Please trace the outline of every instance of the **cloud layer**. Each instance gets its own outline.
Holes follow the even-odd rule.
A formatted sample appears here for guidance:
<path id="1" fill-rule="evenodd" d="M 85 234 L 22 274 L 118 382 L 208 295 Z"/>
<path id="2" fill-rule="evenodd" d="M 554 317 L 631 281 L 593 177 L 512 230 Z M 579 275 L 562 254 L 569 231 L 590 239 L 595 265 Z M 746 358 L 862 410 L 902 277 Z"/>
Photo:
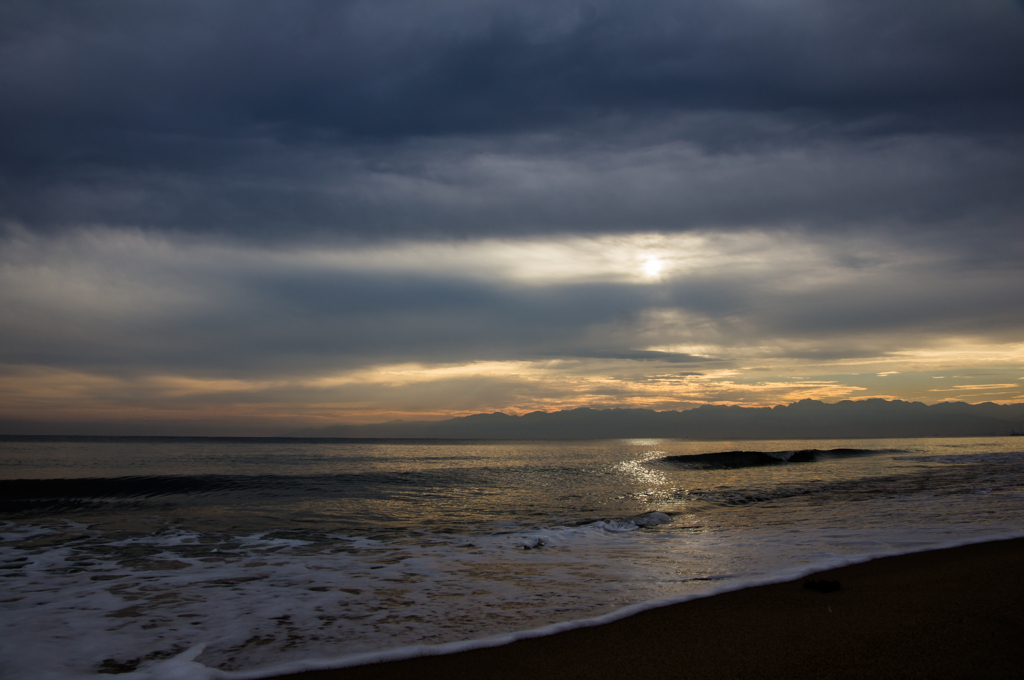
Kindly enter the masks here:
<path id="1" fill-rule="evenodd" d="M 1010 1 L 848 3 L 811 0 L 771 3 L 737 0 L 722 3 L 498 2 L 182 3 L 5 4 L 0 73 L 0 199 L 6 219 L 39 228 L 95 224 L 157 227 L 291 238 L 301 233 L 442 238 L 521 233 L 646 231 L 774 225 L 815 228 L 1008 226 L 1021 212 L 1024 12 Z"/>
<path id="2" fill-rule="evenodd" d="M 2 341 L 9 409 L 38 414 L 65 382 L 85 389 L 69 401 L 94 402 L 102 394 L 114 400 L 110 408 L 201 409 L 226 418 L 225 409 L 287 414 L 294 419 L 434 415 L 501 409 L 517 411 L 591 405 L 683 408 L 708 401 L 753 404 L 870 395 L 1013 400 L 1022 390 L 985 375 L 973 382 L 1000 389 L 973 395 L 971 381 L 935 384 L 931 372 L 984 366 L 1000 375 L 1024 363 L 1022 271 L 1012 264 L 997 268 L 939 249 L 869 239 L 811 240 L 804 234 L 749 232 L 436 242 L 408 241 L 347 247 L 269 246 L 96 228 L 55 237 L 11 233 L 2 263 Z M 898 387 L 904 375 L 914 374 L 916 382 Z"/>
<path id="3" fill-rule="evenodd" d="M 820 0 L 693 2 L 214 2 L 3 3 L 0 13 L 0 353 L 5 394 L 0 420 L 30 429 L 45 421 L 129 423 L 191 431 L 278 431 L 296 424 L 588 405 L 682 408 L 699 403 L 777 403 L 799 397 L 885 396 L 1009 400 L 1021 398 L 1024 269 L 1024 7 L 1008 0 L 859 2 Z"/>

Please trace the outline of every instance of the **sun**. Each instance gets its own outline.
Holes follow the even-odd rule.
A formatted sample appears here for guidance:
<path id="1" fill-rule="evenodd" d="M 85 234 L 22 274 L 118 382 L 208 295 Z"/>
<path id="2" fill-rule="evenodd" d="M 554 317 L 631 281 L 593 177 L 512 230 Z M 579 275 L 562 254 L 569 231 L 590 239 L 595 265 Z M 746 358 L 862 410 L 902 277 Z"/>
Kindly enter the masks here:
<path id="1" fill-rule="evenodd" d="M 651 279 L 658 278 L 664 268 L 664 264 L 659 258 L 651 257 L 644 262 L 643 269 L 644 276 Z"/>

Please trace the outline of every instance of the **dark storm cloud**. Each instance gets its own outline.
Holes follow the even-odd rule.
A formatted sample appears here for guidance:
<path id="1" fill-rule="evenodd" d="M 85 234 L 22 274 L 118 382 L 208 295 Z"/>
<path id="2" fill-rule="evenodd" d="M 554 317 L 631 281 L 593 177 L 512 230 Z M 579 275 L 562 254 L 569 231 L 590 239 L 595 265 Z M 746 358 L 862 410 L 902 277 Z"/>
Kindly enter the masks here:
<path id="1" fill-rule="evenodd" d="M 1024 201 L 1019 179 L 1024 173 L 1022 146 L 1013 138 L 998 145 L 944 137 L 892 138 L 869 142 L 821 141 L 792 148 L 709 154 L 686 142 L 662 138 L 659 143 L 635 145 L 632 139 L 567 141 L 552 139 L 417 140 L 358 159 L 348 150 L 327 156 L 276 146 L 273 152 L 227 171 L 174 174 L 158 169 L 134 171 L 69 168 L 40 183 L 17 177 L 7 183 L 7 205 L 26 224 L 130 224 L 212 230 L 290 239 L 310 234 L 336 233 L 371 237 L 413 235 L 430 237 L 563 232 L 606 232 L 806 225 L 834 229 L 866 226 L 993 229 L 1017 228 Z"/>
<path id="2" fill-rule="evenodd" d="M 786 271 L 753 274 L 730 270 L 722 275 L 694 278 L 667 285 L 661 305 L 714 319 L 725 325 L 730 318 L 742 319 L 749 333 L 730 333 L 734 339 L 749 343 L 759 337 L 800 337 L 808 339 L 893 333 L 905 335 L 983 335 L 994 341 L 1012 342 L 1020 336 L 1024 314 L 1024 303 L 1017 291 L 1021 278 L 1021 267 L 1008 264 L 964 271 L 956 259 L 920 263 L 906 262 L 895 266 L 876 266 L 857 274 L 857 269 L 837 267 L 835 281 L 825 273 L 817 284 L 794 290 Z M 780 270 L 793 265 L 786 262 Z"/>
<path id="3" fill-rule="evenodd" d="M 869 224 L 1019 227 L 1024 169 L 1024 14 L 1010 2 L 734 2 L 677 2 L 344 2 L 3 3 L 0 26 L 0 217 L 34 229 L 83 224 L 137 225 L 291 238 L 299 234 L 470 236 L 479 234 L 812 225 L 835 229 Z"/>
<path id="4" fill-rule="evenodd" d="M 109 307 L 101 300 L 78 304 L 37 297 L 20 308 L 9 304 L 0 351 L 7 363 L 62 366 L 129 374 L 139 371 L 198 371 L 208 375 L 275 377 L 292 372 L 306 374 L 354 368 L 365 364 L 416 361 L 439 362 L 533 359 L 539 357 L 595 357 L 692 363 L 695 359 L 678 353 L 634 351 L 629 346 L 634 332 L 631 322 L 620 317 L 652 306 L 645 291 L 610 285 L 581 285 L 527 290 L 495 284 L 402 274 L 307 273 L 293 270 L 272 275 L 236 270 L 228 272 L 189 267 L 174 272 L 179 279 L 171 285 L 178 291 L 196 286 L 184 295 L 187 305 L 161 299 L 159 285 L 134 300 L 122 299 Z M 122 278 L 120 287 L 145 286 L 142 272 Z M 607 323 L 617 327 L 591 338 L 594 328 Z"/>
<path id="5" fill-rule="evenodd" d="M 710 360 L 706 357 L 700 357 L 683 353 L 646 350 L 593 351 L 583 349 L 574 351 L 573 356 L 579 358 L 620 359 L 635 361 L 654 361 L 672 364 L 679 363 L 713 363 L 714 360 Z M 704 374 L 697 372 L 676 372 L 675 376 L 698 376 Z"/>
<path id="6" fill-rule="evenodd" d="M 735 0 L 715 3 L 679 2 L 612 3 L 604 2 L 342 2 L 8 3 L 5 13 L 5 84 L 21 97 L 10 102 L 20 111 L 44 109 L 57 121 L 165 132 L 222 133 L 240 125 L 279 125 L 281 135 L 321 132 L 382 137 L 536 128 L 604 113 L 684 108 L 776 110 L 800 108 L 832 111 L 837 115 L 923 113 L 938 105 L 948 113 L 980 103 L 1019 106 L 1023 96 L 1016 86 L 1024 74 L 1020 19 L 1007 2 L 792 2 L 772 4 Z"/>

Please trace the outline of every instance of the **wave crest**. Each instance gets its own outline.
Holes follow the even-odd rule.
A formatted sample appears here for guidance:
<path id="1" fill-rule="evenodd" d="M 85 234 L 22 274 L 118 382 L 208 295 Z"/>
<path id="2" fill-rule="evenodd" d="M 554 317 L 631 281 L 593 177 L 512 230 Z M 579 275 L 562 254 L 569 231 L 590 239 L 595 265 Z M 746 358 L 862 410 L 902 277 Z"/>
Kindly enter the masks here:
<path id="1" fill-rule="evenodd" d="M 823 450 L 814 449 L 779 451 L 731 451 L 700 454 L 669 456 L 659 459 L 676 467 L 700 469 L 725 469 L 754 467 L 794 463 L 807 463 L 836 458 L 840 458 L 888 453 L 903 453 L 901 449 L 872 449 L 838 448 Z"/>

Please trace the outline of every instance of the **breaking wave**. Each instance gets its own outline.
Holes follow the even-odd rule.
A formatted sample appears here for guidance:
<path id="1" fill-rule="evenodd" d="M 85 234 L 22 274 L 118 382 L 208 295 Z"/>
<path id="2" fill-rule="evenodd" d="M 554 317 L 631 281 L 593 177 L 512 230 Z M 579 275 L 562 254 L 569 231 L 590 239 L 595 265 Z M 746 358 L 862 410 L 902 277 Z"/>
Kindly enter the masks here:
<path id="1" fill-rule="evenodd" d="M 733 451 L 688 455 L 667 456 L 659 460 L 677 467 L 704 469 L 722 469 L 755 467 L 793 463 L 805 463 L 831 459 L 889 453 L 905 453 L 900 449 L 862 449 L 841 448 L 824 450 L 813 449 L 782 451 Z"/>

